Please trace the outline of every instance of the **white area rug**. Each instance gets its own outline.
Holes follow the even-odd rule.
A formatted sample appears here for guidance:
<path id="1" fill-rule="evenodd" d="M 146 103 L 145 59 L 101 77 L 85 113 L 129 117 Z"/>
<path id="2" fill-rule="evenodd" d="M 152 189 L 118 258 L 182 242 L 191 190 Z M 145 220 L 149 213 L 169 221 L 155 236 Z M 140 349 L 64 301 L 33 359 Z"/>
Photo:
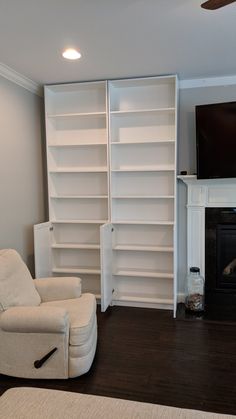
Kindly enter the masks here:
<path id="1" fill-rule="evenodd" d="M 85 419 L 165 419 L 226 419 L 235 418 L 236 416 L 217 414 L 185 409 L 182 409 L 151 404 L 104 397 L 53 390 L 31 388 L 12 388 L 5 392 L 0 398 L 0 419 L 43 419 L 72 419 L 76 418 Z"/>

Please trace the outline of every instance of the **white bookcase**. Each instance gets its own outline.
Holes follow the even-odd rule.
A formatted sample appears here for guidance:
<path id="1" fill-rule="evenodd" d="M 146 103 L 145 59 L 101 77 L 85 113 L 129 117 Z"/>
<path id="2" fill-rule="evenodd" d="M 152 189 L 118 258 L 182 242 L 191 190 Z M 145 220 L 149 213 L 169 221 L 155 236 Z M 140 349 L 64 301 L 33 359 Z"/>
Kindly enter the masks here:
<path id="1" fill-rule="evenodd" d="M 115 304 L 122 304 L 166 308 L 174 307 L 174 295 L 175 259 L 174 250 L 175 246 L 176 192 L 176 153 L 177 85 L 176 76 L 167 77 L 157 77 L 109 81 L 109 135 L 110 159 L 111 234 L 108 229 L 104 234 L 111 235 L 112 251 L 112 261 L 111 272 L 105 271 L 104 278 L 112 282 L 111 299 Z"/>
<path id="2" fill-rule="evenodd" d="M 83 288 L 101 296 L 103 311 L 110 303 L 149 307 L 176 308 L 176 255 L 175 251 L 176 235 L 176 148 L 177 126 L 177 81 L 176 76 L 155 77 L 49 86 L 45 88 L 45 93 L 50 223 L 45 223 L 45 228 L 50 230 L 51 242 L 51 261 L 52 273 L 58 275 L 76 274 L 82 276 Z M 36 242 L 43 230 L 42 225 L 35 228 Z"/>
<path id="3" fill-rule="evenodd" d="M 108 187 L 107 119 L 107 82 L 92 82 L 49 86 L 45 86 L 45 103 L 48 175 L 49 213 L 50 226 L 46 225 L 50 235 L 50 271 L 55 275 L 78 275 L 83 279 L 83 291 L 91 291 L 100 297 L 100 225 L 109 220 Z M 36 228 L 36 235 L 40 235 L 41 230 Z M 36 276 L 41 276 L 40 266 Z"/>

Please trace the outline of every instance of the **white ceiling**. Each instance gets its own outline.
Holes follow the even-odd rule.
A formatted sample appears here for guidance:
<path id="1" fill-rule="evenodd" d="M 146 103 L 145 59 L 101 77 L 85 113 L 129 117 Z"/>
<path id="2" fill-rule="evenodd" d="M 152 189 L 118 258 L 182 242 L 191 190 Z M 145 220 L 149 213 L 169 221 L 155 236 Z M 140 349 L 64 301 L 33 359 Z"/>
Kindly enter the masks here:
<path id="1" fill-rule="evenodd" d="M 0 0 L 0 61 L 23 75 L 40 84 L 76 81 L 106 79 L 164 74 L 178 74 L 180 79 L 211 77 L 236 74 L 236 54 L 235 50 L 236 30 L 236 2 L 223 8 L 213 11 L 204 10 L 199 6 L 204 0 Z M 61 56 L 62 49 L 68 46 L 79 47 L 83 57 L 77 62 L 66 62 Z"/>

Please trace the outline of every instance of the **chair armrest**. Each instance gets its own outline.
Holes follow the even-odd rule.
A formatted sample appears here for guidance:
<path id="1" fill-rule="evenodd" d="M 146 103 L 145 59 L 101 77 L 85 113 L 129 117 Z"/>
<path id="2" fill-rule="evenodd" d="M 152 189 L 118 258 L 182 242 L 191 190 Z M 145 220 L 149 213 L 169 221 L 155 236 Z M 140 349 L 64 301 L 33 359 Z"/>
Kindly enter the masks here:
<path id="1" fill-rule="evenodd" d="M 69 318 L 67 310 L 63 308 L 55 307 L 42 307 L 12 307 L 5 311 L 0 314 L 0 328 L 4 331 L 8 332 L 23 333 L 65 333 L 69 327 Z"/>
<path id="2" fill-rule="evenodd" d="M 42 302 L 55 301 L 59 300 L 72 299 L 77 298 L 81 296 L 81 279 L 77 277 L 53 277 L 49 278 L 45 278 L 35 279 L 34 282 L 36 288 L 41 298 Z"/>

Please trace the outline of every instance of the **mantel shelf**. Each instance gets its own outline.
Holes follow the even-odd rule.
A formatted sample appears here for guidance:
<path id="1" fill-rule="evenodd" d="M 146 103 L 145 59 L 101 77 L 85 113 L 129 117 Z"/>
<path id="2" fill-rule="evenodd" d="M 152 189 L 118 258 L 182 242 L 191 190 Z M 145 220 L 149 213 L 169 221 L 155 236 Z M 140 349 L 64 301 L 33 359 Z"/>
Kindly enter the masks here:
<path id="1" fill-rule="evenodd" d="M 179 175 L 178 174 L 177 179 L 182 181 L 188 185 L 189 184 L 195 185 L 198 186 L 202 185 L 205 186 L 209 186 L 228 185 L 235 185 L 236 187 L 236 178 L 224 178 L 204 179 L 199 179 L 198 180 L 197 175 Z"/>
<path id="2" fill-rule="evenodd" d="M 236 178 L 207 179 L 197 179 L 196 175 L 188 175 L 186 176 L 178 176 L 177 178 L 183 182 L 187 185 L 188 197 L 188 206 L 203 207 L 236 207 Z"/>

